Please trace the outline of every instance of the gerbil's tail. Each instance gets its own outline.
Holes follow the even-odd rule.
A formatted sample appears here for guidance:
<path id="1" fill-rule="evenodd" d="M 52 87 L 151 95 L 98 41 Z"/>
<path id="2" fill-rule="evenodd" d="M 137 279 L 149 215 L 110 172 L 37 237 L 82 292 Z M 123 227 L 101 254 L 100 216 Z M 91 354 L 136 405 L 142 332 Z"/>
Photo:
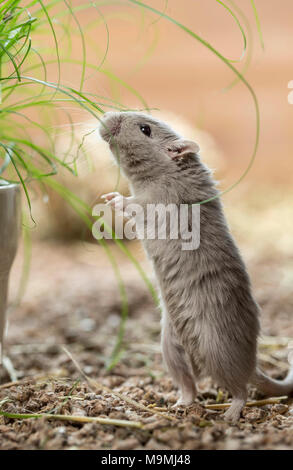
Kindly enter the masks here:
<path id="1" fill-rule="evenodd" d="M 250 382 L 257 387 L 263 394 L 271 396 L 293 395 L 293 366 L 284 380 L 276 380 L 269 377 L 264 374 L 261 370 L 257 368 Z"/>

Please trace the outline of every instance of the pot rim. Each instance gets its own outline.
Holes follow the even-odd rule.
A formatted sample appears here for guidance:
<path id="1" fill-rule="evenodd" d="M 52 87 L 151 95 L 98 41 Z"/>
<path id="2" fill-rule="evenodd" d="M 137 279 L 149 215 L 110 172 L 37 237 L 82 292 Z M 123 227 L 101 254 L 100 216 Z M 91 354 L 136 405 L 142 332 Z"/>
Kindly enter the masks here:
<path id="1" fill-rule="evenodd" d="M 1 184 L 0 182 L 0 193 L 2 190 L 6 190 L 15 188 L 19 188 L 19 184 L 15 183 Z"/>

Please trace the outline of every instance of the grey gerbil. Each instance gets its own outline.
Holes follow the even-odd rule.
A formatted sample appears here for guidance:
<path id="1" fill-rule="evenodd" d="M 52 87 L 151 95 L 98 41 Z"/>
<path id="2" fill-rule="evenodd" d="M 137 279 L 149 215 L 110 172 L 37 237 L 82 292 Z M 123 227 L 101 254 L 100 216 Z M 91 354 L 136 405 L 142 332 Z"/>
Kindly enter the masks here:
<path id="1" fill-rule="evenodd" d="M 203 375 L 211 376 L 220 386 L 227 388 L 233 397 L 232 404 L 225 414 L 227 420 L 236 422 L 247 399 L 247 383 L 253 383 L 266 395 L 284 395 L 293 393 L 293 369 L 284 381 L 273 380 L 260 371 L 256 364 L 257 342 L 259 331 L 259 308 L 252 295 L 250 281 L 243 261 L 228 227 L 219 197 L 201 205 L 200 220 L 200 245 L 197 250 L 185 251 L 181 250 L 181 241 L 168 238 L 164 240 L 144 240 L 145 249 L 153 264 L 160 289 L 162 306 L 162 349 L 164 361 L 174 381 L 180 389 L 181 396 L 177 404 L 190 405 L 196 394 L 196 380 Z M 200 161 L 198 144 L 186 141 L 166 124 L 146 114 L 131 112 L 105 113 L 100 129 L 101 137 L 107 141 L 123 172 L 129 181 L 132 196 L 129 200 L 114 192 L 104 197 L 114 205 L 126 207 L 131 201 L 144 207 L 148 204 L 195 204 L 218 195 L 218 191 L 209 169 Z"/>

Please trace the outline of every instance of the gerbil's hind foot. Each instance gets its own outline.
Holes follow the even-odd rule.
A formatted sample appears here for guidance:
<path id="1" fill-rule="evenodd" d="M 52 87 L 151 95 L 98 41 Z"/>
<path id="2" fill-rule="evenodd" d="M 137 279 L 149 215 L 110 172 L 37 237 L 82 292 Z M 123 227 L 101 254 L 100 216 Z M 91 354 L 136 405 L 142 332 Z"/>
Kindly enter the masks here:
<path id="1" fill-rule="evenodd" d="M 177 402 L 171 407 L 174 408 L 183 407 L 187 407 L 191 405 L 193 403 L 194 399 L 192 398 L 188 399 L 181 397 L 177 400 Z"/>
<path id="2" fill-rule="evenodd" d="M 197 393 L 195 384 L 187 379 L 185 387 L 180 389 L 180 396 L 175 405 L 173 405 L 173 409 L 181 406 L 186 407 L 190 406 L 194 401 L 196 397 Z"/>
<path id="3" fill-rule="evenodd" d="M 224 413 L 224 420 L 232 424 L 237 424 L 240 418 L 243 407 L 245 406 L 246 400 L 246 395 L 245 398 L 241 397 L 233 398 L 230 408 Z"/>

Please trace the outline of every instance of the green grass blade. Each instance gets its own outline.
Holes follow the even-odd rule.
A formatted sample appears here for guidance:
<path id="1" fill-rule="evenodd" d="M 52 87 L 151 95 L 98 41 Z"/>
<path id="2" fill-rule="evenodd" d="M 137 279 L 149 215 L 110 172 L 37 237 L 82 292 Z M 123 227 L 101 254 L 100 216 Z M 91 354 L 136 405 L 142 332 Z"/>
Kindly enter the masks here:
<path id="1" fill-rule="evenodd" d="M 251 4 L 253 9 L 254 14 L 257 27 L 258 32 L 261 45 L 261 46 L 264 51 L 264 43 L 263 38 L 262 31 L 258 14 L 255 4 L 254 0 L 251 0 Z"/>
<path id="2" fill-rule="evenodd" d="M 35 225 L 35 221 L 32 215 L 32 210 L 31 203 L 27 188 L 25 183 L 20 172 L 17 164 L 16 164 L 14 159 L 10 153 L 10 159 L 13 166 L 23 188 L 28 205 L 31 218 Z M 17 153 L 14 148 L 10 147 L 11 152 L 16 153 L 16 155 L 19 159 L 19 155 L 17 155 Z M 0 146 L 7 150 L 8 147 L 7 147 L 2 143 L 0 141 Z M 21 158 L 20 156 L 20 160 L 22 160 Z"/>
<path id="3" fill-rule="evenodd" d="M 9 58 L 13 66 L 17 76 L 18 81 L 21 81 L 19 69 L 17 64 L 13 56 L 7 48 L 3 45 L 1 41 L 0 42 L 0 48 L 2 49 L 3 53 L 7 55 Z M 1 53 L 0 55 L 0 60 L 1 58 Z"/>
<path id="4" fill-rule="evenodd" d="M 3 163 L 0 167 L 0 175 L 3 174 L 6 169 L 11 162 L 10 154 L 10 150 L 7 148 L 5 151 L 5 155 Z"/>
<path id="5" fill-rule="evenodd" d="M 100 16 L 105 26 L 106 32 L 106 45 L 104 53 L 100 62 L 96 67 L 97 71 L 101 69 L 105 62 L 108 54 L 110 41 L 110 35 L 109 31 L 108 24 L 105 17 L 95 3 L 94 2 L 92 3 L 95 8 Z M 87 79 L 89 78 L 91 77 L 87 77 Z"/>
<path id="6" fill-rule="evenodd" d="M 246 57 L 245 61 L 241 69 L 240 73 L 244 76 L 245 76 L 251 62 L 252 57 L 253 45 L 253 40 L 251 28 L 250 24 L 246 16 L 243 12 L 234 1 L 230 0 L 229 3 L 234 9 L 242 19 L 243 22 L 247 30 L 247 36 L 248 40 L 247 43 L 248 45 Z M 236 77 L 231 83 L 224 88 L 224 92 L 228 91 L 232 88 L 238 83 L 240 82 L 240 81 L 239 77 Z"/>
<path id="7" fill-rule="evenodd" d="M 216 0 L 218 4 L 219 3 L 229 12 L 230 16 L 231 14 L 237 25 L 240 30 L 243 40 L 243 50 L 241 55 L 239 59 L 237 60 L 226 59 L 229 60 L 231 62 L 238 62 L 242 60 L 245 54 L 247 46 L 247 41 L 245 33 L 243 28 L 240 22 L 237 17 L 234 13 L 225 3 L 220 0 Z"/>
<path id="8" fill-rule="evenodd" d="M 49 24 L 51 31 L 53 35 L 55 46 L 57 59 L 58 71 L 58 76 L 57 80 L 58 86 L 59 87 L 61 79 L 61 64 L 60 59 L 58 42 L 55 30 L 49 14 L 46 7 L 44 5 L 42 0 L 38 0 L 39 4 L 40 4 Z"/>
<path id="9" fill-rule="evenodd" d="M 77 17 L 76 16 L 71 6 L 67 1 L 68 0 L 63 0 L 65 4 L 70 12 L 76 24 L 80 34 L 82 46 L 82 69 L 80 83 L 79 91 L 82 92 L 85 79 L 86 63 L 86 46 L 83 31 Z"/>

